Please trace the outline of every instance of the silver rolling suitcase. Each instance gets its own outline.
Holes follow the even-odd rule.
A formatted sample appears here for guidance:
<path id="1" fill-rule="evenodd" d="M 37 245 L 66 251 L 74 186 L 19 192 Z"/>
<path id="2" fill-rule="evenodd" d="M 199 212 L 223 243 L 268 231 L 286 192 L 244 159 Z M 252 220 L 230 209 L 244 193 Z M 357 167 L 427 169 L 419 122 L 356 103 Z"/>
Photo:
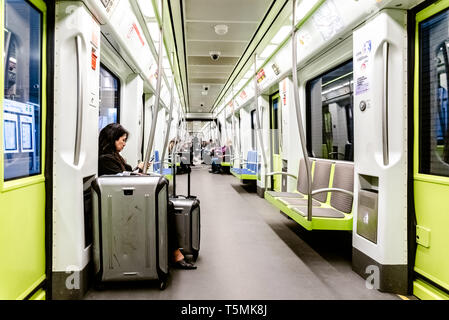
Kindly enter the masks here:
<path id="1" fill-rule="evenodd" d="M 156 176 L 131 176 L 108 175 L 99 177 L 92 182 L 93 191 L 93 226 L 94 234 L 93 245 L 94 267 L 96 278 L 98 282 L 141 280 L 160 280 L 160 289 L 165 289 L 168 273 L 168 241 L 167 234 L 168 182 L 164 177 Z"/>

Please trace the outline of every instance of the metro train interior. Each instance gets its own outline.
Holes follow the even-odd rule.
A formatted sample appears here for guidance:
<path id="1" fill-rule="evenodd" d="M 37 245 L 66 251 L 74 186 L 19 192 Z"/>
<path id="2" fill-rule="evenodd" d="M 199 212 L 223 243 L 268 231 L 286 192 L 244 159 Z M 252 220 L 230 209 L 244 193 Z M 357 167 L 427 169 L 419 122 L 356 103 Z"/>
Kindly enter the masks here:
<path id="1" fill-rule="evenodd" d="M 449 0 L 1 0 L 2 91 L 0 95 L 0 300 L 348 300 L 449 300 L 449 121 L 448 98 L 449 72 Z M 129 181 L 142 178 L 157 182 L 156 194 L 145 190 L 146 211 L 156 220 L 139 220 L 122 209 L 121 216 L 107 221 L 122 203 L 104 190 L 99 172 L 99 135 L 114 122 L 127 130 L 124 147 L 113 151 L 135 171 L 122 169 L 107 181 Z M 199 200 L 198 221 L 189 223 L 194 257 L 184 246 L 178 246 L 194 270 L 170 267 L 169 256 L 163 254 L 169 239 L 164 228 L 175 194 Z M 135 270 L 142 259 L 152 271 L 159 285 Z M 134 197 L 141 185 L 122 188 L 122 196 Z M 140 226 L 149 234 L 153 229 L 158 238 L 140 238 Z"/>

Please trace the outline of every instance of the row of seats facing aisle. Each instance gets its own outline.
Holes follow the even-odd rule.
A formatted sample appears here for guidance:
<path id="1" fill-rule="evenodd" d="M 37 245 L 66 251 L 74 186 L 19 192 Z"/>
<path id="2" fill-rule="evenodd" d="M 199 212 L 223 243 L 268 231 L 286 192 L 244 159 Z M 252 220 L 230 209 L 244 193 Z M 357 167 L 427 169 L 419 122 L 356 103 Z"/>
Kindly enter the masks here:
<path id="1" fill-rule="evenodd" d="M 353 163 L 339 162 L 335 162 L 327 160 L 313 159 L 310 160 L 312 171 L 312 221 L 307 220 L 308 198 L 307 173 L 304 159 L 300 160 L 298 175 L 296 178 L 297 182 L 297 189 L 293 192 L 287 192 L 265 191 L 264 197 L 272 204 L 308 230 L 318 229 L 319 230 L 352 230 L 353 220 L 353 200 L 354 168 Z M 333 191 L 325 190 L 332 187 Z"/>
<path id="2" fill-rule="evenodd" d="M 257 175 L 259 171 L 260 167 L 259 169 L 258 155 L 257 151 L 250 150 L 248 152 L 246 160 L 244 158 L 243 160 L 240 164 L 240 168 L 231 168 L 230 171 L 234 176 L 241 180 L 257 180 Z M 237 159 L 236 157 L 234 160 Z"/>

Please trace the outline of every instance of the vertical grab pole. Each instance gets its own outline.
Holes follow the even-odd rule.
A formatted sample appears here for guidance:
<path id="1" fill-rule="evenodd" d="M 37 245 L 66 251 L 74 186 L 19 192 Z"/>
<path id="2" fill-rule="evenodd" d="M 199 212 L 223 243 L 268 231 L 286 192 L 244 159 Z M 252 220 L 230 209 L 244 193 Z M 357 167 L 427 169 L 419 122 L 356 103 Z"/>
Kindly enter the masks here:
<path id="1" fill-rule="evenodd" d="M 265 181 L 264 180 L 265 190 L 267 187 L 267 161 L 261 130 L 260 114 L 258 106 L 258 96 L 257 75 L 257 57 L 255 53 L 254 55 L 254 99 L 256 114 L 256 133 L 259 139 L 259 144 L 261 149 L 261 153 L 263 158 L 264 165 Z M 258 164 L 256 164 L 257 166 L 256 168 L 258 169 Z M 257 163 L 257 158 L 256 161 Z"/>
<path id="2" fill-rule="evenodd" d="M 180 112 L 178 111 L 177 123 L 176 128 L 175 143 L 171 151 L 172 172 L 173 176 L 173 198 L 176 198 L 176 160 L 175 158 L 177 153 L 179 142 L 178 143 L 178 138 L 180 122 Z"/>
<path id="3" fill-rule="evenodd" d="M 234 124 L 234 132 L 236 144 L 235 142 L 234 146 L 235 144 L 235 149 L 237 150 L 239 158 L 242 154 L 243 157 L 243 155 L 241 151 L 241 143 L 240 138 L 238 133 L 237 135 L 237 130 L 235 126 Z M 232 111 L 233 109 L 232 116 L 234 118 L 231 118 L 235 121 L 235 101 L 233 97 L 232 101 Z M 233 96 L 234 94 L 234 86 L 233 84 L 231 91 L 231 95 Z M 240 126 L 238 131 L 240 134 L 240 128 L 241 130 Z M 233 123 L 235 124 L 235 122 Z"/>
<path id="4" fill-rule="evenodd" d="M 232 105 L 231 119 L 232 131 L 232 136 L 233 144 L 234 148 L 237 153 L 237 155 L 239 166 L 240 168 L 241 162 L 240 156 L 241 158 L 240 152 L 238 148 L 238 145 L 236 141 L 236 135 L 235 118 L 234 109 L 234 105 Z M 236 159 L 234 156 L 234 160 Z M 226 105 L 225 108 L 226 110 Z"/>
<path id="5" fill-rule="evenodd" d="M 218 146 L 222 145 L 221 144 L 221 138 L 218 124 L 218 120 L 219 119 L 215 118 L 215 136 L 217 143 Z"/>
<path id="6" fill-rule="evenodd" d="M 209 140 L 212 140 L 212 129 L 211 122 L 209 122 Z"/>
<path id="7" fill-rule="evenodd" d="M 292 38 L 292 70 L 294 98 L 297 120 L 301 144 L 302 151 L 305 162 L 305 168 L 306 166 L 308 192 L 307 193 L 308 197 L 307 200 L 307 220 L 310 221 L 312 220 L 312 195 L 311 197 L 312 187 L 311 171 L 310 164 L 306 144 L 305 134 L 303 125 L 301 112 L 299 102 L 298 82 L 297 77 L 297 59 L 296 36 L 296 1 L 292 0 L 293 7 L 292 10 L 293 17 L 292 22 L 292 28 L 291 32 Z"/>
<path id="8" fill-rule="evenodd" d="M 148 141 L 147 148 L 144 161 L 144 166 L 143 173 L 146 174 L 148 170 L 148 165 L 150 157 L 152 150 L 157 122 L 157 115 L 159 106 L 161 86 L 162 79 L 163 73 L 162 67 L 163 53 L 163 21 L 164 23 L 163 5 L 164 1 L 161 1 L 161 25 L 159 26 L 160 36 L 159 40 L 158 57 L 158 74 L 156 86 L 155 102 L 153 108 L 153 115 L 151 127 L 149 140 Z"/>
<path id="9" fill-rule="evenodd" d="M 241 139 L 240 139 L 242 135 L 241 134 L 241 129 L 239 124 L 239 128 L 235 130 L 235 134 L 237 143 L 235 147 L 238 153 L 238 156 L 243 158 Z M 233 113 L 232 114 L 234 118 L 236 118 L 235 115 L 235 100 L 236 99 L 232 98 L 232 109 Z M 231 95 L 234 96 L 234 85 L 232 85 Z"/>
<path id="10" fill-rule="evenodd" d="M 170 92 L 170 99 L 169 114 L 169 118 L 168 125 L 166 133 L 164 145 L 161 158 L 160 174 L 162 174 L 163 170 L 163 164 L 164 160 L 170 132 L 172 119 L 172 114 L 174 101 L 174 74 L 172 77 Z"/>
<path id="11" fill-rule="evenodd" d="M 226 108 L 224 108 L 224 116 L 225 122 L 224 120 L 225 128 L 226 142 L 226 144 L 229 139 L 228 131 L 227 126 L 227 119 Z"/>

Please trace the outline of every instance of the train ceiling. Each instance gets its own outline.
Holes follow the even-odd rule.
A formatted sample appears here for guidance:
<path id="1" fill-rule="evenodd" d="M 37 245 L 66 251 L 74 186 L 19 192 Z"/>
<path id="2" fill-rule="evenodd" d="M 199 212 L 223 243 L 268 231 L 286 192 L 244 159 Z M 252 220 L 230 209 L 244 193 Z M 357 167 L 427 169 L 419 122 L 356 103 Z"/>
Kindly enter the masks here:
<path id="1" fill-rule="evenodd" d="M 184 93 L 187 98 L 187 112 L 194 113 L 211 112 L 216 100 L 222 93 L 223 89 L 229 85 L 230 76 L 238 72 L 244 62 L 242 56 L 252 54 L 253 47 L 259 42 L 261 36 L 276 17 L 279 7 L 277 3 L 285 1 L 265 0 L 182 0 L 180 1 L 169 1 L 170 22 L 174 38 L 174 47 L 177 53 Z M 214 61 L 211 57 L 210 52 L 220 52 L 219 59 Z"/>

